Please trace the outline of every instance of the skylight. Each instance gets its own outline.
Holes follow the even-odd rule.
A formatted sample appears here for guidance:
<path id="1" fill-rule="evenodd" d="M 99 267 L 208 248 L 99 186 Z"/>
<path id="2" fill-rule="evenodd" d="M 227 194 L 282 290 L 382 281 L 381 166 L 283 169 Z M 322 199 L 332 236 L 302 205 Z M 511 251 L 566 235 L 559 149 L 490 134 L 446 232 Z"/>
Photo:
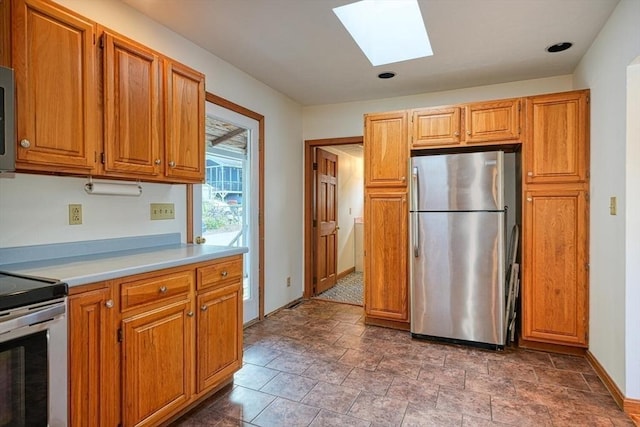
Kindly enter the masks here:
<path id="1" fill-rule="evenodd" d="M 388 64 L 433 55 L 433 53 L 417 0 L 362 0 L 357 2 L 334 8 L 334 12 L 351 35 L 373 66 Z"/>

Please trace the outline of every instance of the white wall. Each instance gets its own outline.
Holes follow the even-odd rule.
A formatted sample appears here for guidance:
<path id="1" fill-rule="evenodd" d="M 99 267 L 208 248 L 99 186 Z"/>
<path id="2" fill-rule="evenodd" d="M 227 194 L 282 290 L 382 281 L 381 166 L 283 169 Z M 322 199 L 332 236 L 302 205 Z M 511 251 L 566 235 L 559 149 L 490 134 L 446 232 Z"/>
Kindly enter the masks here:
<path id="1" fill-rule="evenodd" d="M 572 89 L 573 79 L 571 75 L 561 76 L 500 84 L 445 91 L 420 94 L 410 96 L 346 103 L 303 107 L 303 125 L 304 139 L 317 139 L 363 135 L 363 117 L 364 113 L 380 112 L 479 101 L 567 91 Z"/>
<path id="2" fill-rule="evenodd" d="M 153 21 L 121 2 L 109 0 L 56 0 L 61 4 L 77 12 L 206 74 L 206 87 L 208 91 L 265 116 L 265 203 L 264 222 L 267 226 L 265 232 L 265 312 L 269 313 L 302 295 L 302 217 L 302 116 L 301 107 L 293 101 L 173 32 Z M 184 233 L 184 227 L 177 218 L 175 222 L 156 221 L 149 225 L 141 212 L 123 222 L 121 213 L 130 209 L 132 201 L 111 197 L 107 204 L 106 211 L 102 210 L 104 201 L 76 194 L 81 185 L 73 183 L 74 179 L 45 176 L 21 177 L 14 180 L 0 179 L 0 245 L 7 246 L 52 243 L 61 241 L 88 240 L 104 236 L 143 235 L 177 231 Z M 158 190 L 159 201 L 176 203 L 177 216 L 185 218 L 184 186 L 167 186 Z M 86 224 L 75 228 L 64 225 L 66 204 L 79 198 L 84 206 Z M 292 279 L 292 287 L 286 288 L 286 279 L 289 275 Z M 45 201 L 52 206 L 37 207 L 38 201 Z M 20 228 L 20 237 L 11 229 L 17 224 Z M 45 226 L 46 231 L 32 226 L 36 224 Z M 143 198 L 137 202 L 143 204 Z"/>
<path id="3" fill-rule="evenodd" d="M 350 155 L 328 146 L 320 148 L 338 155 L 338 224 L 340 228 L 338 235 L 338 257 L 337 272 L 341 273 L 351 268 L 355 267 L 355 234 L 354 219 L 363 216 L 364 196 L 364 159 Z"/>
<path id="4" fill-rule="evenodd" d="M 622 391 L 630 397 L 640 398 L 640 377 L 631 377 L 625 367 L 625 358 L 637 364 L 640 357 L 638 342 L 639 322 L 629 324 L 631 316 L 637 321 L 637 313 L 630 313 L 625 310 L 626 290 L 638 285 L 637 270 L 631 271 L 632 277 L 625 277 L 626 263 L 637 265 L 639 258 L 637 252 L 626 253 L 625 240 L 640 240 L 636 227 L 628 229 L 625 225 L 629 219 L 629 201 L 634 214 L 638 216 L 637 194 L 639 183 L 637 179 L 640 166 L 640 158 L 637 154 L 638 140 L 632 141 L 628 139 L 626 118 L 627 98 L 627 67 L 640 53 L 640 0 L 622 0 L 618 5 L 575 71 L 574 80 L 576 88 L 591 88 L 591 160 L 590 241 L 590 350 Z M 609 199 L 612 195 L 618 198 L 618 216 L 609 215 Z M 626 333 L 632 340 L 625 342 L 625 325 L 632 327 Z M 632 309 L 637 311 L 638 304 Z M 634 194 L 628 198 L 624 196 Z"/>

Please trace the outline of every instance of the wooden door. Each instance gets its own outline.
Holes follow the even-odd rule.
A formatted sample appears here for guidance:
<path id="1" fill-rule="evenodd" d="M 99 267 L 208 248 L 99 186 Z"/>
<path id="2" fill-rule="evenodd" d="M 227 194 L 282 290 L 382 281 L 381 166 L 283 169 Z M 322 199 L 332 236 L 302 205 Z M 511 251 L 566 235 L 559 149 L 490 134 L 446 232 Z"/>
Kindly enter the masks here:
<path id="1" fill-rule="evenodd" d="M 161 148 L 164 142 L 162 124 L 161 91 L 161 77 L 160 58 L 155 52 L 135 42 L 105 31 L 102 37 L 104 78 L 104 168 L 107 173 L 120 173 L 136 176 L 157 176 L 161 170 Z"/>
<path id="2" fill-rule="evenodd" d="M 523 339 L 587 347 L 588 279 L 587 273 L 588 257 L 588 206 L 585 190 L 550 190 L 528 191 L 525 196 L 523 243 L 523 282 L 522 286 L 523 308 Z"/>
<path id="3" fill-rule="evenodd" d="M 123 320 L 122 324 L 123 374 L 122 401 L 124 426 L 148 426 L 157 425 L 158 421 L 183 405 L 191 398 L 192 388 L 193 362 L 192 320 L 191 301 L 184 301 L 160 307 Z"/>
<path id="4" fill-rule="evenodd" d="M 204 137 L 205 101 L 204 75 L 181 64 L 165 60 L 166 85 L 165 90 L 166 101 L 165 128 L 165 157 L 166 161 L 165 174 L 171 181 L 194 182 L 203 182 L 204 176 L 205 141 Z"/>
<path id="5" fill-rule="evenodd" d="M 197 352 L 198 394 L 217 385 L 223 380 L 230 376 L 242 366 L 242 337 L 243 331 L 242 318 L 242 284 L 238 282 L 231 285 L 199 294 L 197 298 Z"/>
<path id="6" fill-rule="evenodd" d="M 407 181 L 409 151 L 408 146 L 408 134 L 407 115 L 406 111 L 377 114 L 365 114 L 364 157 L 364 166 L 365 186 L 390 187 L 406 187 Z"/>
<path id="7" fill-rule="evenodd" d="M 69 422 L 71 426 L 85 426 L 90 419 L 102 426 L 114 426 L 120 423 L 119 376 L 113 374 L 119 370 L 119 358 L 117 337 L 115 324 L 118 313 L 109 287 L 69 296 L 69 397 Z"/>
<path id="8" fill-rule="evenodd" d="M 459 107 L 452 107 L 448 108 L 435 108 L 416 110 L 412 112 L 412 149 L 426 148 L 434 146 L 443 146 L 459 144 L 461 140 L 460 129 L 460 122 L 461 116 Z"/>
<path id="9" fill-rule="evenodd" d="M 527 99 L 526 113 L 528 130 L 528 140 L 525 146 L 525 153 L 524 163 L 526 183 L 552 183 L 585 182 L 588 178 L 589 133 L 588 110 L 588 91 L 577 91 L 572 92 L 532 97 Z"/>
<path id="10" fill-rule="evenodd" d="M 18 170 L 36 170 L 90 174 L 95 166 L 95 143 L 101 139 L 98 131 L 99 113 L 97 100 L 95 26 L 93 22 L 53 3 L 40 0 L 17 0 L 12 5 L 13 65 L 15 69 L 17 109 L 17 165 Z"/>
<path id="11" fill-rule="evenodd" d="M 365 311 L 367 315 L 381 319 L 397 321 L 408 321 L 409 317 L 408 298 L 408 267 L 407 263 L 408 247 L 408 225 L 407 192 L 402 190 L 368 190 L 365 196 L 365 225 L 368 229 L 365 233 Z"/>
<path id="12" fill-rule="evenodd" d="M 502 100 L 501 101 L 474 103 L 465 106 L 465 143 L 472 143 L 510 141 L 517 140 L 520 138 L 520 100 Z"/>
<path id="13" fill-rule="evenodd" d="M 315 165 L 317 165 L 315 185 L 315 214 L 316 218 L 315 237 L 315 286 L 314 293 L 319 294 L 334 286 L 337 280 L 338 230 L 337 216 L 338 190 L 337 184 L 338 176 L 338 157 L 333 153 L 317 148 Z"/>

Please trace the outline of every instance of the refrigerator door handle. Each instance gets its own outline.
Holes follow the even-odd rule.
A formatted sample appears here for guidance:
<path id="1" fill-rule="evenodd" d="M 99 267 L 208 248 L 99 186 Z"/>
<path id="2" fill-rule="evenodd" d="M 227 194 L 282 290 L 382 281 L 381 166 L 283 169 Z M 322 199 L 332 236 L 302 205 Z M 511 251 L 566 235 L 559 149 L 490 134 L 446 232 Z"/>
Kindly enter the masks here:
<path id="1" fill-rule="evenodd" d="M 411 192 L 412 212 L 413 210 L 412 219 L 412 240 L 414 256 L 415 258 L 419 258 L 419 216 L 417 211 L 419 204 L 419 183 L 418 168 L 414 167 L 412 171 L 412 185 Z"/>

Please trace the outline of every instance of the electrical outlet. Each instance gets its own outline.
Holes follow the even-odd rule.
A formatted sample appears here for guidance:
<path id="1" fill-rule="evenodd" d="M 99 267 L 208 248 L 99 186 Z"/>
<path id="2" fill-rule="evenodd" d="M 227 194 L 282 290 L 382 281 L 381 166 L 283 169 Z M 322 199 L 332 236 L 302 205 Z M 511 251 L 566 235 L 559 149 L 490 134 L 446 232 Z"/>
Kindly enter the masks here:
<path id="1" fill-rule="evenodd" d="M 175 219 L 175 212 L 173 203 L 150 203 L 150 220 L 160 220 Z"/>
<path id="2" fill-rule="evenodd" d="M 287 287 L 290 287 L 291 285 L 291 277 L 287 277 L 286 282 Z"/>
<path id="3" fill-rule="evenodd" d="M 68 205 L 69 217 L 69 225 L 78 225 L 82 224 L 82 205 L 80 204 L 70 204 Z"/>

